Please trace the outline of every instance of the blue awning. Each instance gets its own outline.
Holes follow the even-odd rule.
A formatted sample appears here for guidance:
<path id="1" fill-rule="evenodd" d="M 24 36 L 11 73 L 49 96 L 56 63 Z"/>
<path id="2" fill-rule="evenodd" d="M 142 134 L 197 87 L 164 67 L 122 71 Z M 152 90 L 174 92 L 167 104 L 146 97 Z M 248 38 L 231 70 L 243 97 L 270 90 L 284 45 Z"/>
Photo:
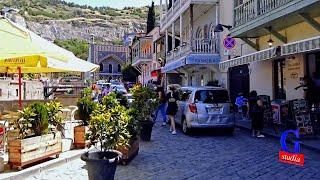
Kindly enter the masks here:
<path id="1" fill-rule="evenodd" d="M 219 64 L 219 63 L 221 59 L 220 55 L 216 54 L 191 54 L 186 57 L 174 61 L 166 64 L 162 69 L 161 73 L 166 73 L 170 71 L 174 70 L 180 67 L 187 65 L 204 65 Z"/>
<path id="2" fill-rule="evenodd" d="M 174 70 L 185 65 L 186 63 L 186 58 L 181 58 L 183 59 L 176 60 L 172 62 L 168 63 L 166 63 L 166 64 L 161 70 L 162 73 L 166 73 L 170 71 Z"/>

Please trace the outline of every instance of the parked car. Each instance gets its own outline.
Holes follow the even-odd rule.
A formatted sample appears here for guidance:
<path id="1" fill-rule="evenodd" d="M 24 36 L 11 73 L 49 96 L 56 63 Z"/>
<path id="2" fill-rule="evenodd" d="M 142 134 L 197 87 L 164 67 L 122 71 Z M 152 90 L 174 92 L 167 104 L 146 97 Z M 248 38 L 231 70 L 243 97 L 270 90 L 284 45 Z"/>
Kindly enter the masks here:
<path id="1" fill-rule="evenodd" d="M 111 84 L 111 86 L 110 86 L 112 91 L 115 91 L 120 92 L 124 94 L 127 94 L 127 91 L 123 85 L 119 85 Z"/>
<path id="2" fill-rule="evenodd" d="M 227 90 L 223 88 L 219 87 L 182 87 L 179 92 L 180 96 L 179 107 L 175 121 L 182 126 L 183 133 L 188 134 L 191 128 L 225 128 L 229 133 L 233 133 L 235 126 L 235 117 L 233 112 L 232 107 Z"/>
<path id="3" fill-rule="evenodd" d="M 124 95 L 127 99 L 129 104 L 131 104 L 133 101 L 133 97 L 131 93 L 128 93 Z"/>

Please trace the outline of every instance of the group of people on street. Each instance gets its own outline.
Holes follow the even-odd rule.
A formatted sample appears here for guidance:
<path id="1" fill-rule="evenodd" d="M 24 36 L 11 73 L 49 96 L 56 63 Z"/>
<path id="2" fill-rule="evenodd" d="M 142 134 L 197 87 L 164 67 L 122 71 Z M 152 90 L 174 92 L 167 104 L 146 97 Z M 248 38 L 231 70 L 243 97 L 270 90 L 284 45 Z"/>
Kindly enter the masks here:
<path id="1" fill-rule="evenodd" d="M 91 97 L 94 102 L 100 102 L 103 97 L 106 96 L 112 91 L 109 84 L 105 85 L 107 86 L 103 88 L 101 92 L 100 90 L 96 84 L 92 84 L 91 89 L 92 90 Z"/>
<path id="2" fill-rule="evenodd" d="M 170 133 L 171 131 L 172 135 L 176 135 L 177 134 L 175 124 L 175 116 L 178 110 L 178 103 L 179 97 L 174 86 L 170 86 L 167 94 L 165 94 L 164 89 L 163 87 L 157 87 L 157 92 L 159 100 L 160 100 L 160 104 L 156 110 L 154 120 L 156 120 L 158 116 L 158 113 L 161 112 L 163 123 L 162 121 L 162 126 L 166 126 L 167 122 L 167 116 L 170 122 Z"/>
<path id="3" fill-rule="evenodd" d="M 242 118 L 250 118 L 251 122 L 252 137 L 257 137 L 261 138 L 265 136 L 261 133 L 263 129 L 264 123 L 264 107 L 263 102 L 262 100 L 258 98 L 257 92 L 254 90 L 250 92 L 249 97 L 247 100 L 242 93 L 239 93 L 239 95 L 236 99 L 235 103 L 238 108 L 238 113 L 239 111 L 242 116 Z"/>

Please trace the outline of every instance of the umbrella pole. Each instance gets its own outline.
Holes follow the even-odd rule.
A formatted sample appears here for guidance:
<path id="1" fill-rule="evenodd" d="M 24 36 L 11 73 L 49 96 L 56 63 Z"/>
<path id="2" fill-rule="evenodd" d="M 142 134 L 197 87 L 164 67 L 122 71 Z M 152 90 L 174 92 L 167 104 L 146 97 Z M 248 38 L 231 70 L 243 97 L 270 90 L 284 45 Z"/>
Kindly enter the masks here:
<path id="1" fill-rule="evenodd" d="M 19 94 L 18 92 L 19 96 L 19 102 L 18 100 L 19 106 L 19 110 L 22 110 L 22 90 L 21 85 L 22 87 L 21 76 L 21 67 L 18 67 L 19 79 Z"/>

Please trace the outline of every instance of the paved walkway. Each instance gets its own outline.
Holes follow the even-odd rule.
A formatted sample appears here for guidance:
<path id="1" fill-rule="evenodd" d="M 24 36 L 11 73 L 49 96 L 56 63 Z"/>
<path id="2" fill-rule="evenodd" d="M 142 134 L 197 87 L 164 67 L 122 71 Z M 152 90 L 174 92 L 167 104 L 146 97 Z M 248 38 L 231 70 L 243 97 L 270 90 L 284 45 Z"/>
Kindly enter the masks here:
<path id="1" fill-rule="evenodd" d="M 302 153 L 306 155 L 304 167 L 284 164 L 278 162 L 279 140 L 268 138 L 259 139 L 250 137 L 249 132 L 243 130 L 237 129 L 234 136 L 198 132 L 191 136 L 186 136 L 181 133 L 175 136 L 169 134 L 168 128 L 158 127 L 154 128 L 152 142 L 142 142 L 139 154 L 128 166 L 118 166 L 116 174 L 116 179 L 122 180 L 131 179 L 145 180 L 150 179 L 162 179 L 166 180 L 173 179 L 254 179 L 319 179 L 320 175 L 320 156 L 312 151 L 302 149 Z M 85 163 L 78 159 L 66 164 L 28 177 L 29 180 L 38 179 L 43 179 L 56 180 L 61 179 L 66 180 L 70 179 L 81 180 L 87 179 L 87 173 L 85 167 Z"/>
<path id="2" fill-rule="evenodd" d="M 301 138 L 301 145 L 309 149 L 314 150 L 320 153 L 320 136 L 318 135 L 314 136 L 309 136 Z M 276 130 L 270 127 L 264 127 L 263 132 L 266 136 L 267 135 L 280 139 L 281 133 L 282 132 L 276 132 Z M 237 119 L 236 124 L 238 127 L 243 128 L 249 130 L 251 129 L 251 121 L 246 119 L 239 119 L 241 118 Z M 293 137 L 293 139 L 289 139 L 288 137 L 289 143 L 291 140 L 291 142 L 295 140 Z"/>

